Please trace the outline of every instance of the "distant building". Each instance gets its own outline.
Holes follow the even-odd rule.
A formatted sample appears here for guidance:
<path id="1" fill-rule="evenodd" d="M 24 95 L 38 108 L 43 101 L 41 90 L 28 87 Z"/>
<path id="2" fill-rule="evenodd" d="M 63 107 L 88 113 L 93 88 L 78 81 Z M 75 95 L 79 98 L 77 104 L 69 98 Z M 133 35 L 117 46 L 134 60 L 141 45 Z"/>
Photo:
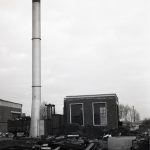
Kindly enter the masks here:
<path id="1" fill-rule="evenodd" d="M 89 126 L 108 128 L 106 129 L 111 129 L 118 128 L 119 117 L 118 110 L 118 98 L 116 94 L 101 94 L 97 95 L 87 95 L 71 96 L 67 96 L 64 100 L 64 118 L 66 123 L 69 124 L 77 124 L 82 126 L 91 125 Z"/>
<path id="2" fill-rule="evenodd" d="M 12 102 L 4 100 L 1 100 L 0 98 L 0 132 L 7 132 L 7 121 L 9 120 L 13 120 L 13 119 L 21 116 L 22 110 L 22 104 Z"/>

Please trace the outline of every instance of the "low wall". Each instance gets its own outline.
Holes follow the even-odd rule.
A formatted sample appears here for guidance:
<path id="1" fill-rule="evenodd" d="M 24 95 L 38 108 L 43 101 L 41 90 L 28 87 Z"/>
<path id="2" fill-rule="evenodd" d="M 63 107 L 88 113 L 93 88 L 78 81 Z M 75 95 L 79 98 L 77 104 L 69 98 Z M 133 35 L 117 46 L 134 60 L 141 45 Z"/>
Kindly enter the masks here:
<path id="1" fill-rule="evenodd" d="M 108 149 L 111 150 L 130 150 L 132 145 L 132 140 L 136 139 L 136 137 L 134 136 L 127 136 L 123 137 L 119 136 L 121 137 L 112 137 L 108 138 Z"/>

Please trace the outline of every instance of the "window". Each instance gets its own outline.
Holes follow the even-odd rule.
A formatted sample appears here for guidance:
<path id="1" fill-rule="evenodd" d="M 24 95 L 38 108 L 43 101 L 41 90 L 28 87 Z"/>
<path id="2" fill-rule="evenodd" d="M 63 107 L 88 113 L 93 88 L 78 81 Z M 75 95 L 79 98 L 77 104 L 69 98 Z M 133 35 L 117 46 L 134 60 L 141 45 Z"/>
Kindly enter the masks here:
<path id="1" fill-rule="evenodd" d="M 15 111 L 11 111 L 11 119 L 15 119 L 21 117 L 21 112 Z"/>
<path id="2" fill-rule="evenodd" d="M 107 114 L 106 110 L 106 107 L 100 107 L 100 124 L 103 126 L 107 125 L 107 119 L 106 112 Z"/>
<path id="3" fill-rule="evenodd" d="M 70 104 L 70 123 L 76 123 L 80 125 L 83 125 L 83 121 L 84 123 L 83 118 L 83 104 L 81 103 L 73 103 L 75 104 Z"/>
<path id="4" fill-rule="evenodd" d="M 102 126 L 106 126 L 107 124 L 107 112 L 106 103 L 94 102 L 93 105 L 93 125 Z"/>

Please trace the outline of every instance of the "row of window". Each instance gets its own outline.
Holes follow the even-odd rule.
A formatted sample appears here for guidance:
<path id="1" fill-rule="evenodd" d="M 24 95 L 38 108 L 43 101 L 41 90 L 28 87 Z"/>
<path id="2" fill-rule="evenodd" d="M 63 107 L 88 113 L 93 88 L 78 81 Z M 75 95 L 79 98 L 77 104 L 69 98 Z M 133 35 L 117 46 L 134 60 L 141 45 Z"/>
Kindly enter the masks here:
<path id="1" fill-rule="evenodd" d="M 93 125 L 98 126 L 106 126 L 107 124 L 107 110 L 106 103 L 98 102 L 93 102 L 92 105 L 93 121 Z M 80 125 L 84 125 L 84 108 L 83 103 L 74 103 L 70 104 L 70 123 L 76 123 Z"/>

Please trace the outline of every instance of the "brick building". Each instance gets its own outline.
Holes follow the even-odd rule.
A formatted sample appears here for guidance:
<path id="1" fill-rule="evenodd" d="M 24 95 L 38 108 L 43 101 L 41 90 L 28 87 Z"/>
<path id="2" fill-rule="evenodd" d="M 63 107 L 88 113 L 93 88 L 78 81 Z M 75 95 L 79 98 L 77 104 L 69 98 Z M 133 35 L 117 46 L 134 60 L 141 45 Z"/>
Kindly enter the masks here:
<path id="1" fill-rule="evenodd" d="M 64 100 L 64 115 L 65 123 L 70 124 L 78 124 L 82 126 L 91 125 L 89 126 L 97 127 L 101 127 L 109 129 L 119 128 L 118 127 L 119 116 L 118 111 L 118 98 L 116 94 L 100 94 L 98 95 L 87 95 L 71 96 L 67 96 Z"/>
<path id="2" fill-rule="evenodd" d="M 12 102 L 3 100 L 0 99 L 0 132 L 7 132 L 7 121 L 13 119 L 17 117 L 20 117 L 22 112 L 22 104 Z"/>

